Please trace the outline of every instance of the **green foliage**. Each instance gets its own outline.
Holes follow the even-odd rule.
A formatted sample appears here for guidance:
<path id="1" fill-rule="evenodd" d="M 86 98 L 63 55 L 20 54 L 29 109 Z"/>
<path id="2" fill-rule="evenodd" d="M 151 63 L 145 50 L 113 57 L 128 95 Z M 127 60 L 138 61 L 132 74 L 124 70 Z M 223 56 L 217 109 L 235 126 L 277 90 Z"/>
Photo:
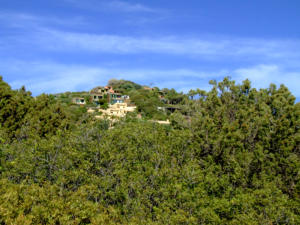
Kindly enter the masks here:
<path id="1" fill-rule="evenodd" d="M 112 88 L 124 94 L 128 94 L 131 91 L 138 90 L 142 88 L 142 86 L 138 84 L 131 81 L 126 80 L 122 80 L 113 79 L 109 80 L 108 85 L 114 87 Z"/>
<path id="2" fill-rule="evenodd" d="M 144 117 L 149 118 L 159 119 L 164 118 L 164 114 L 160 111 L 158 109 L 159 106 L 163 106 L 163 103 L 161 102 L 157 93 L 152 91 L 141 89 L 139 90 L 130 92 L 131 101 L 133 101 L 137 107 L 138 112 L 142 113 Z"/>
<path id="3" fill-rule="evenodd" d="M 182 103 L 186 97 L 187 96 L 182 93 L 177 93 L 175 89 L 169 89 L 165 88 L 161 91 L 164 93 L 164 96 L 168 103 L 174 105 Z"/>
<path id="4" fill-rule="evenodd" d="M 106 102 L 102 104 L 100 104 L 100 108 L 103 109 L 108 109 L 109 107 L 108 103 Z"/>
<path id="5" fill-rule="evenodd" d="M 53 95 L 52 95 L 59 103 L 63 103 L 69 105 L 73 104 L 72 101 L 73 98 L 84 98 L 87 105 L 92 105 L 92 102 L 90 101 L 90 97 L 88 92 L 64 92 L 66 93 L 61 93 Z"/>
<path id="6" fill-rule="evenodd" d="M 136 119 L 136 112 L 130 114 L 112 127 L 109 121 L 90 118 L 82 107 L 61 105 L 53 96 L 44 95 L 34 98 L 24 89 L 14 91 L 1 79 L 0 104 L 0 224 L 300 224 L 300 106 L 285 86 L 277 87 L 273 85 L 266 89 L 257 90 L 252 88 L 248 79 L 240 85 L 226 77 L 222 82 L 212 82 L 212 91 L 190 90 L 188 97 L 171 91 L 166 98 L 183 107 L 171 115 L 171 127 Z M 132 99 L 137 105 L 139 111 L 150 118 L 158 113 L 157 107 L 163 104 L 158 97 L 158 90 L 148 90 L 140 89 L 131 92 Z"/>
<path id="7" fill-rule="evenodd" d="M 1 128 L 5 130 L 7 134 L 10 138 L 15 137 L 20 130 L 24 122 L 24 118 L 30 109 L 33 99 L 30 92 L 26 92 L 24 87 L 17 91 L 11 90 L 10 86 L 3 81 L 1 76 L 0 78 L 0 120 Z"/>
<path id="8" fill-rule="evenodd" d="M 1 128 L 11 140 L 15 139 L 20 140 L 28 137 L 32 135 L 37 135 L 41 137 L 44 137 L 48 135 L 55 135 L 58 130 L 67 130 L 86 113 L 86 109 L 84 108 L 63 105 L 55 99 L 54 95 L 47 95 L 43 94 L 37 97 L 33 98 L 30 92 L 27 92 L 24 87 L 19 90 L 12 90 L 1 78 L 0 81 L 0 116 Z"/>

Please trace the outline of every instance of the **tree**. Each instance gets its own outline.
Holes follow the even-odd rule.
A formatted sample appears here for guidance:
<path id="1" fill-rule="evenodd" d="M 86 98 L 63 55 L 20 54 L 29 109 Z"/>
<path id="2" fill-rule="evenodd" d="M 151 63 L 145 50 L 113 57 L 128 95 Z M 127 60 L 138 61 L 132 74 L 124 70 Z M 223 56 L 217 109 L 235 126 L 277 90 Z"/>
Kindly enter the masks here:
<path id="1" fill-rule="evenodd" d="M 7 224 L 185 224 L 300 224 L 300 173 L 300 137 L 299 133 L 300 121 L 300 106 L 286 87 L 282 85 L 278 88 L 272 84 L 266 89 L 255 90 L 247 79 L 241 84 L 237 84 L 228 77 L 221 82 L 211 81 L 212 89 L 207 92 L 197 89 L 189 94 L 195 98 L 184 97 L 180 104 L 187 109 L 177 111 L 170 116 L 171 125 L 162 125 L 145 120 L 136 119 L 132 114 L 109 127 L 109 121 L 80 116 L 74 119 L 73 110 L 81 107 L 62 105 L 49 95 L 43 95 L 33 99 L 25 89 L 14 91 L 4 82 L 0 83 L 1 104 L 0 147 L 0 224 Z M 133 90 L 131 95 L 141 112 L 150 117 L 156 117 L 156 106 L 162 104 L 156 90 Z M 20 120 L 13 119 L 7 110 L 11 110 Z M 18 125 L 7 123 L 7 119 L 15 121 Z M 13 136 L 8 132 L 15 131 Z M 14 108 L 9 103 L 15 103 Z"/>

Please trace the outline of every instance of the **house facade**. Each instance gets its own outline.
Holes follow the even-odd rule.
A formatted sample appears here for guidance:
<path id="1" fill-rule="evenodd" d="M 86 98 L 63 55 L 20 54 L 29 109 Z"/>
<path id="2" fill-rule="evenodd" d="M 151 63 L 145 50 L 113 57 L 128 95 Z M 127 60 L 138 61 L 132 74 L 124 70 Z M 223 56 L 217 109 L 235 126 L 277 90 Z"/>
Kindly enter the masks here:
<path id="1" fill-rule="evenodd" d="M 99 109 L 99 112 L 102 112 L 102 116 L 100 117 L 109 117 L 107 118 L 112 119 L 114 117 L 121 118 L 119 117 L 124 117 L 128 112 L 132 112 L 135 111 L 136 107 L 134 106 L 129 106 L 125 103 L 114 103 L 116 104 L 111 104 L 108 109 Z"/>
<path id="2" fill-rule="evenodd" d="M 116 91 L 110 86 L 106 86 L 102 87 L 103 86 L 99 86 L 94 88 L 90 91 L 90 98 L 91 102 L 93 102 L 98 105 L 100 100 L 106 100 L 108 104 L 115 105 L 113 104 L 120 103 L 125 103 L 129 104 L 129 96 L 125 95 L 125 96 L 120 93 Z"/>
<path id="3" fill-rule="evenodd" d="M 98 104 L 100 100 L 107 99 L 107 95 L 110 89 L 112 88 L 108 87 L 105 87 L 100 86 L 93 88 L 90 92 L 90 101 L 95 103 Z"/>
<path id="4" fill-rule="evenodd" d="M 80 97 L 76 97 L 72 99 L 72 102 L 75 104 L 81 105 L 85 105 L 86 103 L 85 99 Z"/>

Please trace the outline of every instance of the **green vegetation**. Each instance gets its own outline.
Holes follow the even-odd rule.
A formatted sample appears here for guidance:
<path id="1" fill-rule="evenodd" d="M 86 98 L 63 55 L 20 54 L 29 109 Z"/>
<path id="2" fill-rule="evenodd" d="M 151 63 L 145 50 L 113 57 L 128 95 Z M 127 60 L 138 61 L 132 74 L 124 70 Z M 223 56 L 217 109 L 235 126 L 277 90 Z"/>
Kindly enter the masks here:
<path id="1" fill-rule="evenodd" d="M 187 95 L 171 90 L 155 88 L 151 90 L 132 89 L 128 92 L 142 114 L 150 118 L 159 117 L 157 106 L 176 105 L 179 110 L 160 114 L 169 116 L 172 125 L 162 125 L 136 118 L 136 113 L 132 113 L 109 129 L 109 121 L 96 120 L 85 112 L 83 107 L 76 107 L 77 111 L 72 106 L 61 102 L 52 96 L 42 95 L 34 98 L 25 89 L 13 90 L 0 78 L 0 224 L 300 224 L 300 105 L 285 86 L 270 85 L 268 89 L 255 90 L 247 79 L 240 86 L 226 77 L 222 82 L 212 82 L 212 91 L 191 90 Z M 162 94 L 166 102 L 161 101 Z"/>
<path id="2" fill-rule="evenodd" d="M 64 103 L 69 105 L 72 104 L 72 99 L 77 97 L 84 98 L 87 103 L 90 103 L 90 99 L 89 94 L 88 92 L 64 92 L 66 93 L 61 93 L 53 95 L 59 102 Z"/>
<path id="3" fill-rule="evenodd" d="M 188 96 L 182 93 L 178 93 L 175 89 L 169 89 L 165 88 L 161 90 L 157 87 L 153 88 L 148 87 L 137 84 L 131 81 L 123 80 L 112 79 L 108 81 L 108 86 L 112 87 L 116 92 L 130 97 L 130 103 L 137 106 L 137 112 L 147 119 L 164 120 L 168 119 L 171 113 L 177 110 L 182 110 L 187 102 Z M 91 101 L 92 97 L 88 92 L 67 92 L 63 93 L 54 95 L 55 99 L 60 103 L 67 106 L 72 106 L 74 110 L 79 111 L 83 111 L 77 108 L 82 107 L 88 108 L 100 106 L 100 108 L 105 109 L 109 108 L 107 94 L 104 94 L 103 98 L 97 100 Z M 72 102 L 73 98 L 84 98 L 86 104 L 79 106 Z"/>
<path id="4" fill-rule="evenodd" d="M 126 80 L 121 80 L 113 79 L 109 80 L 108 85 L 109 86 L 114 87 L 112 88 L 124 94 L 128 94 L 130 91 L 134 90 L 138 90 L 142 88 L 142 86 L 138 84 L 131 81 Z"/>
<path id="5" fill-rule="evenodd" d="M 164 119 L 164 114 L 158 110 L 158 107 L 163 106 L 163 102 L 159 99 L 159 97 L 158 93 L 153 91 L 142 89 L 139 90 L 130 92 L 131 101 L 133 101 L 136 106 L 139 113 L 142 113 L 142 117 L 143 116 L 147 118 Z"/>

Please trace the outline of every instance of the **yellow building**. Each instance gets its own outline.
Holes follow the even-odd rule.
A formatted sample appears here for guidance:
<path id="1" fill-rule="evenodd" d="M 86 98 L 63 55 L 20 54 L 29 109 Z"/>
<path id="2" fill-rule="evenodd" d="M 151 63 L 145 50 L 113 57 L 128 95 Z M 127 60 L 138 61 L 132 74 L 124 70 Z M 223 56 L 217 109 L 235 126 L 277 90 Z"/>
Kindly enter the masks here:
<path id="1" fill-rule="evenodd" d="M 102 115 L 98 118 L 102 117 L 101 118 L 107 117 L 111 119 L 116 117 L 119 118 L 124 117 L 128 112 L 132 112 L 135 111 L 136 107 L 137 106 L 128 106 L 127 103 L 116 103 L 112 105 L 109 105 L 109 108 L 104 110 L 105 109 L 99 109 L 99 112 L 102 112 Z"/>

